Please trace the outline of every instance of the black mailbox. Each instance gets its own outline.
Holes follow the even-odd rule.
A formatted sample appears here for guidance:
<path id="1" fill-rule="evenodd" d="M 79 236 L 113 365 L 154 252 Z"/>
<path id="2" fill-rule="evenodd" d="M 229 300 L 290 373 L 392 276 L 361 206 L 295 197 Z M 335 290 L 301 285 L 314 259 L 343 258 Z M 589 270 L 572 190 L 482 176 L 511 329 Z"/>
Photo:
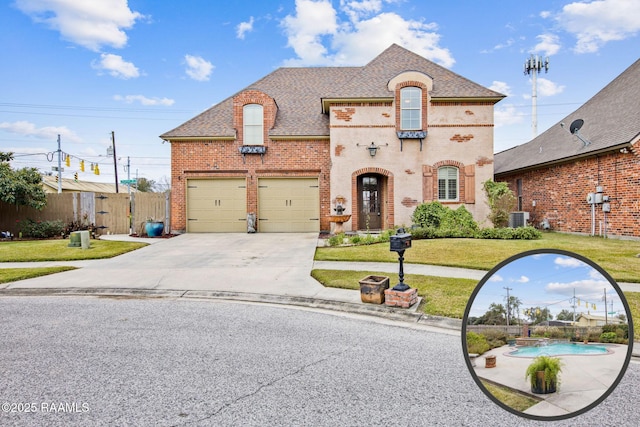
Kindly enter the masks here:
<path id="1" fill-rule="evenodd" d="M 396 235 L 390 236 L 390 251 L 394 251 L 398 252 L 403 251 L 411 247 L 411 234 L 405 232 L 402 228 L 398 230 Z"/>

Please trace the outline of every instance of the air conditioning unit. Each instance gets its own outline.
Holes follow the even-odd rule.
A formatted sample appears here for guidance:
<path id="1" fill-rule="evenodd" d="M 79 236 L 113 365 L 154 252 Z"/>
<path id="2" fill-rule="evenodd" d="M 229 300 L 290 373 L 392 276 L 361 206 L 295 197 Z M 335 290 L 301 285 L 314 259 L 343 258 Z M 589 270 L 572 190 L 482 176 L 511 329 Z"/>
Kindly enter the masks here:
<path id="1" fill-rule="evenodd" d="M 529 212 L 513 212 L 509 214 L 509 227 L 515 228 L 519 227 L 523 227 L 527 226 L 527 222 L 529 219 Z"/>

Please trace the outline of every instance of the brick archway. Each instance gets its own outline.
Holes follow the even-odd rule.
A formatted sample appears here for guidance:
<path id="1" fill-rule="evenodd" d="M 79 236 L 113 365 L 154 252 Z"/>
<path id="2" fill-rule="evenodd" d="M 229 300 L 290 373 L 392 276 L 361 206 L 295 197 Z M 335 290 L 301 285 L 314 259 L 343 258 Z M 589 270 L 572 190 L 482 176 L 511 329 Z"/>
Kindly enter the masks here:
<path id="1" fill-rule="evenodd" d="M 358 190 L 358 181 L 361 176 L 375 174 L 384 178 L 381 188 L 382 204 L 382 220 L 381 229 L 387 229 L 393 227 L 395 223 L 394 212 L 395 212 L 394 201 L 394 178 L 393 173 L 385 169 L 374 167 L 368 167 L 357 170 L 352 173 L 351 184 L 351 196 L 352 228 L 357 230 L 360 218 Z"/>

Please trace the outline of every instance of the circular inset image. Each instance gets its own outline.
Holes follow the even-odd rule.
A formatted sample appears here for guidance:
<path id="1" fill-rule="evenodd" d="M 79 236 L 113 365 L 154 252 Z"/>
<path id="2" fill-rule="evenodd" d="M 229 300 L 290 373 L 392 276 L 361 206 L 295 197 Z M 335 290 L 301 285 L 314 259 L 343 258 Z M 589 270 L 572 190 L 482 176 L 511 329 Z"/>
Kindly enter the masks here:
<path id="1" fill-rule="evenodd" d="M 615 389 L 625 372 L 631 359 L 633 342 L 633 325 L 628 304 L 617 283 L 599 266 L 585 257 L 566 251 L 546 249 L 524 252 L 503 261 L 483 277 L 472 294 L 463 316 L 462 343 L 467 366 L 473 378 L 483 392 L 498 405 L 517 415 L 532 419 L 548 421 L 565 419 L 579 415 L 598 405 Z"/>

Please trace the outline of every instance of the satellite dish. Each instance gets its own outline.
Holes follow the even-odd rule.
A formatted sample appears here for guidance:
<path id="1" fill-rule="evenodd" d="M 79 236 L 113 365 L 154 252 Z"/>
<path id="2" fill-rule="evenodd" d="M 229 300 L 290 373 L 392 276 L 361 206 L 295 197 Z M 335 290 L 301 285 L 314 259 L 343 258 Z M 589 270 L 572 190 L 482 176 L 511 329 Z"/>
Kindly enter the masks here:
<path id="1" fill-rule="evenodd" d="M 575 134 L 580 130 L 584 123 L 584 120 L 580 119 L 577 119 L 573 121 L 570 126 L 570 132 L 571 134 Z"/>

